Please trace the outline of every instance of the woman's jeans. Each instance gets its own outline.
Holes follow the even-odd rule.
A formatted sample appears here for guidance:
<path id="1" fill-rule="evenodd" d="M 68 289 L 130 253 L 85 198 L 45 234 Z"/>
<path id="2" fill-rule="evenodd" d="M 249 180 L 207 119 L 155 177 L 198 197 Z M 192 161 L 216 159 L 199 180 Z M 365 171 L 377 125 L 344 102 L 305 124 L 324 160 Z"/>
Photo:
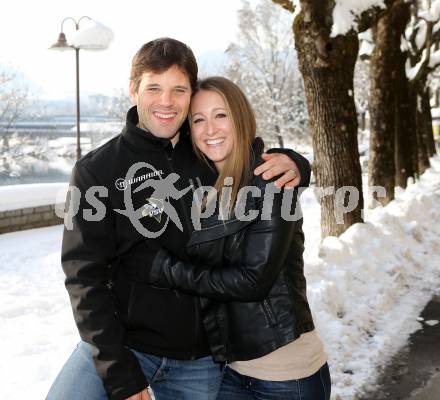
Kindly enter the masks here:
<path id="1" fill-rule="evenodd" d="M 302 379 L 283 381 L 267 381 L 249 377 L 240 374 L 230 368 L 226 367 L 224 373 L 223 380 L 217 400 L 315 400 L 329 400 L 331 391 L 331 381 L 327 363 L 322 366 L 320 370 L 311 376 Z"/>
<path id="2" fill-rule="evenodd" d="M 210 356 L 195 360 L 177 360 L 146 354 L 132 350 L 137 357 L 143 371 L 157 400 L 216 400 L 222 376 L 220 365 L 213 362 Z M 53 384 L 45 400 L 108 400 L 102 381 L 97 374 L 93 363 L 91 346 L 84 342 L 80 342 L 66 363 Z"/>

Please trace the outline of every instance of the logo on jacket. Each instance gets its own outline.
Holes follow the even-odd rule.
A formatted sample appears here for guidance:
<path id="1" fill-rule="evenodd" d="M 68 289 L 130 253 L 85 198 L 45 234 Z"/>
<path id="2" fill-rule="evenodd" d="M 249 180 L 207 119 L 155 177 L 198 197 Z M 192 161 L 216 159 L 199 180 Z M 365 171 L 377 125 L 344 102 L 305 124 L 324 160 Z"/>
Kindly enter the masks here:
<path id="1" fill-rule="evenodd" d="M 122 178 L 118 178 L 115 182 L 115 186 L 118 190 L 123 191 L 131 184 L 141 182 L 157 176 L 161 177 L 164 174 L 162 170 L 153 170 L 152 172 L 136 177 L 132 176 L 134 177 L 128 179 Z"/>
<path id="2" fill-rule="evenodd" d="M 192 185 L 181 189 L 177 189 L 176 185 L 179 179 L 179 175 L 175 173 L 171 173 L 165 177 L 162 177 L 163 173 L 161 170 L 155 170 L 151 164 L 144 162 L 139 162 L 132 165 L 127 173 L 125 180 L 129 185 L 133 183 L 143 181 L 138 187 L 133 190 L 123 190 L 125 209 L 115 209 L 114 211 L 129 218 L 134 228 L 145 237 L 152 238 L 159 237 L 165 230 L 170 220 L 176 225 L 179 230 L 183 231 L 183 226 L 181 222 L 177 211 L 170 202 L 171 199 L 175 200 L 179 199 L 192 189 Z M 132 195 L 148 188 L 151 197 L 147 198 L 147 203 L 137 209 L 133 206 Z M 144 227 L 140 221 L 144 217 L 154 218 L 161 226 L 159 230 L 153 232 Z M 138 177 L 134 175 L 141 169 L 146 168 L 153 172 L 148 173 Z M 160 179 L 150 179 L 157 176 Z M 164 219 L 162 222 L 162 215 L 164 215 Z"/>
<path id="3" fill-rule="evenodd" d="M 162 212 L 163 214 L 164 208 L 164 201 L 159 199 L 152 198 L 148 198 L 150 199 L 147 199 L 147 204 L 143 205 L 142 216 L 147 217 L 153 218 L 159 223 L 161 222 Z"/>

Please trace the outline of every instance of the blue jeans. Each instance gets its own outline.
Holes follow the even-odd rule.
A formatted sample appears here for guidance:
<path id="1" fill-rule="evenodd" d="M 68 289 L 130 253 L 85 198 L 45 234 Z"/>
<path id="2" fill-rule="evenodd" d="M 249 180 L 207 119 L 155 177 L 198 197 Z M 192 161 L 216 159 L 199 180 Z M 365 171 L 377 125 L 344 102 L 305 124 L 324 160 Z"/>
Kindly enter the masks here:
<path id="1" fill-rule="evenodd" d="M 228 367 L 224 371 L 224 376 L 217 400 L 330 400 L 331 384 L 329 370 L 327 362 L 314 374 L 309 377 L 297 380 L 279 381 L 267 381 L 249 377 L 240 374 Z"/>
<path id="2" fill-rule="evenodd" d="M 222 372 L 219 364 L 214 363 L 210 356 L 195 360 L 176 360 L 147 354 L 132 350 L 137 357 L 143 371 L 157 400 L 215 400 L 221 383 Z M 102 381 L 97 374 L 93 363 L 91 346 L 84 342 L 80 342 L 58 375 L 47 395 L 46 400 L 103 400 L 108 399 Z"/>

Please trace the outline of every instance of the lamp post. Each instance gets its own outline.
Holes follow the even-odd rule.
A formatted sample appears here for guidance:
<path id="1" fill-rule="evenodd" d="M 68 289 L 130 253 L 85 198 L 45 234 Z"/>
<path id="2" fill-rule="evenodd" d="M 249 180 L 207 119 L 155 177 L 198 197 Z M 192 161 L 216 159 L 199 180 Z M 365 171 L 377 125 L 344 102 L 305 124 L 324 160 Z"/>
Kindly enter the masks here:
<path id="1" fill-rule="evenodd" d="M 103 50 L 107 48 L 113 38 L 113 32 L 108 28 L 87 16 L 83 16 L 77 20 L 71 17 L 64 18 L 61 24 L 61 31 L 56 42 L 48 49 L 61 51 L 70 50 L 75 50 L 76 70 L 76 124 L 77 128 L 76 141 L 76 158 L 78 161 L 81 157 L 80 130 L 80 91 L 79 68 L 79 49 L 94 50 Z M 75 32 L 70 45 L 67 41 L 66 36 L 62 29 L 66 21 L 72 21 L 75 25 Z M 80 27 L 80 22 L 86 19 L 88 24 L 81 28 Z"/>

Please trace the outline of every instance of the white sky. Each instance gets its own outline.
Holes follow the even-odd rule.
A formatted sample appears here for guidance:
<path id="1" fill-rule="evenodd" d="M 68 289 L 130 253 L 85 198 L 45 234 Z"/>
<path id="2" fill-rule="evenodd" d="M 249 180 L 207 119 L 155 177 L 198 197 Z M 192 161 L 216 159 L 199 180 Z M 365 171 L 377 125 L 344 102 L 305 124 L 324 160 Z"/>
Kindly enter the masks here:
<path id="1" fill-rule="evenodd" d="M 237 20 L 236 12 L 242 2 L 238 0 L 129 0 L 123 1 L 105 0 L 41 0 L 37 1 L 13 0 L 3 3 L 0 15 L 0 64 L 12 65 L 19 68 L 29 79 L 33 81 L 46 97 L 61 97 L 75 92 L 75 57 L 73 51 L 60 52 L 47 50 L 57 40 L 62 20 L 66 17 L 78 18 L 85 15 L 97 20 L 112 29 L 115 37 L 109 48 L 100 52 L 80 50 L 80 74 L 81 92 L 98 92 L 111 94 L 114 88 L 127 87 L 131 59 L 140 46 L 151 39 L 163 36 L 173 37 L 182 41 L 189 45 L 197 56 L 209 50 L 225 50 L 229 43 L 234 40 Z M 74 32 L 74 24 L 68 21 L 64 25 L 64 31 L 69 41 L 69 32 Z"/>

